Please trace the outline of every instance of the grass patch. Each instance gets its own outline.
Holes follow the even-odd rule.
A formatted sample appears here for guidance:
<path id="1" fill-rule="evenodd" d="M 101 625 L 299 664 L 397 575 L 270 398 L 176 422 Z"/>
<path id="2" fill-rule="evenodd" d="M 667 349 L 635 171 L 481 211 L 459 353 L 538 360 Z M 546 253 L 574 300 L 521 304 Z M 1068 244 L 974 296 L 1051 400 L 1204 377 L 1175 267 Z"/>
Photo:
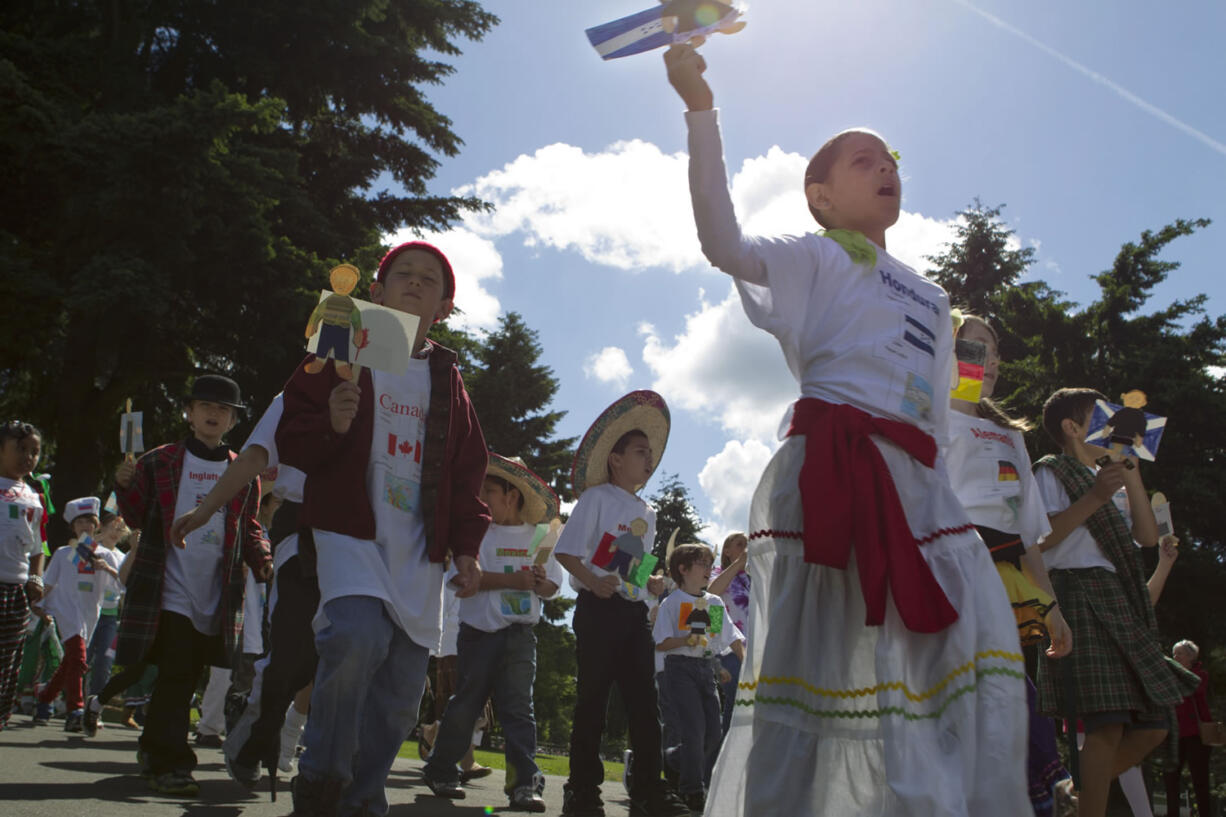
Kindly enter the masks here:
<path id="1" fill-rule="evenodd" d="M 545 775 L 564 777 L 569 776 L 569 757 L 538 754 L 536 760 L 538 766 Z M 474 755 L 477 763 L 499 770 L 505 770 L 505 757 L 503 753 L 477 749 Z M 604 760 L 605 780 L 620 780 L 623 774 L 624 766 L 619 762 Z M 405 741 L 397 756 L 405 758 L 418 758 L 418 743 L 414 741 Z"/>

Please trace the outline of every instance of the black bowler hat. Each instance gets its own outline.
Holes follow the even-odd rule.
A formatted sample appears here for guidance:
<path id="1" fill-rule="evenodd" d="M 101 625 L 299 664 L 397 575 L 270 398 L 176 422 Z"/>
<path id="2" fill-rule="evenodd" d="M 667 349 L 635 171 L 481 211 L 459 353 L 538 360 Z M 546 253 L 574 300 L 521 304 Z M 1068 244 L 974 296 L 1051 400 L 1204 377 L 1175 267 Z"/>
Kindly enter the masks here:
<path id="1" fill-rule="evenodd" d="M 219 375 L 206 374 L 198 377 L 194 381 L 191 393 L 187 398 L 188 402 L 200 400 L 230 406 L 236 409 L 246 408 L 242 402 L 240 388 L 235 381 L 227 377 Z"/>

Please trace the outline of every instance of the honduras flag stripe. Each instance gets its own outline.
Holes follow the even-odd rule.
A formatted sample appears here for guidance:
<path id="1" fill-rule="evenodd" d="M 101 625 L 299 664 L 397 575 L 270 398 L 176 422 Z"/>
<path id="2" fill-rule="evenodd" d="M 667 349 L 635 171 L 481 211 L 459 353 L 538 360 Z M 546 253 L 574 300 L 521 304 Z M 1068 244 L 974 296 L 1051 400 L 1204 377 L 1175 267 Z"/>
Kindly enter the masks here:
<path id="1" fill-rule="evenodd" d="M 608 60 L 644 52 L 670 44 L 673 39 L 672 35 L 664 31 L 659 5 L 638 13 L 607 23 L 587 29 L 585 33 L 591 43 L 604 60 Z"/>

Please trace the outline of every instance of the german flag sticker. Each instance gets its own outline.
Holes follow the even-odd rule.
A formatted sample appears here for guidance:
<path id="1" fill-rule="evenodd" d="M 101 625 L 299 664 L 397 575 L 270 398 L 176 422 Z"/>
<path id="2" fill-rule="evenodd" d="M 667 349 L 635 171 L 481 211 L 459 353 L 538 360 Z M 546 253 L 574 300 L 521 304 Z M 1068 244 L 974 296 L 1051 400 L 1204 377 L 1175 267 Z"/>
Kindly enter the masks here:
<path id="1" fill-rule="evenodd" d="M 1016 466 L 1010 461 L 998 461 L 998 481 L 1019 481 L 1019 476 Z"/>

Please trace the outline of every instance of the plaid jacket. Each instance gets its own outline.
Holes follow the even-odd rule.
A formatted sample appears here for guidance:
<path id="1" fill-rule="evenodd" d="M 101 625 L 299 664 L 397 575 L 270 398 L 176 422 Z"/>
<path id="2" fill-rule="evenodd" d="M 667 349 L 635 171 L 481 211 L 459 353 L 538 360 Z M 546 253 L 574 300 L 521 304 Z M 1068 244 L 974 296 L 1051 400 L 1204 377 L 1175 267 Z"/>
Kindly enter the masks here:
<path id="1" fill-rule="evenodd" d="M 185 441 L 162 446 L 147 453 L 138 460 L 136 473 L 127 489 L 114 486 L 120 512 L 129 526 L 141 530 L 141 539 L 126 589 L 119 628 L 116 663 L 122 665 L 138 663 L 144 659 L 155 639 L 161 607 L 170 526 L 173 522 L 186 446 Z M 245 563 L 252 568 L 258 568 L 271 559 L 268 543 L 256 517 L 259 506 L 260 487 L 257 478 L 230 501 L 225 508 L 225 529 L 220 611 L 225 658 L 232 656 L 240 641 L 245 590 Z"/>
<path id="2" fill-rule="evenodd" d="M 1124 517 L 1111 501 L 1103 503 L 1085 523 L 1105 556 L 1112 562 L 1115 572 L 1100 568 L 1053 570 L 1049 572 L 1058 602 L 1073 633 L 1073 650 L 1068 657 L 1052 661 L 1040 649 L 1038 676 L 1041 708 L 1044 714 L 1061 715 L 1069 704 L 1062 700 L 1063 672 L 1074 673 L 1077 712 L 1134 711 L 1166 715 L 1200 680 L 1163 653 L 1139 555 Z M 1033 468 L 1050 467 L 1074 503 L 1092 488 L 1095 479 L 1082 464 L 1065 455 L 1040 458 Z"/>

